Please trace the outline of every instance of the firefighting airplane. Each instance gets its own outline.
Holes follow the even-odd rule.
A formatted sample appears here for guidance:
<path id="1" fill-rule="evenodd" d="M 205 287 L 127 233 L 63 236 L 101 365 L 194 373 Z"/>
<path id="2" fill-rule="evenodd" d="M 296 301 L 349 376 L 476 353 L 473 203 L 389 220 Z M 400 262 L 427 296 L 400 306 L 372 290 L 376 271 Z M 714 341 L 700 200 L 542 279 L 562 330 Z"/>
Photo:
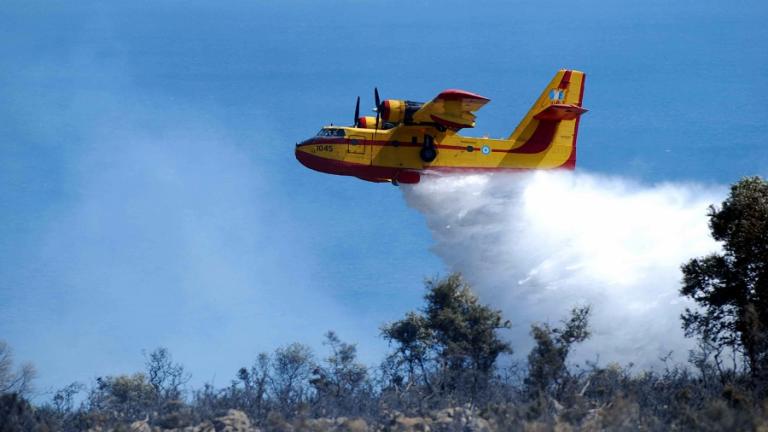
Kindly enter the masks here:
<path id="1" fill-rule="evenodd" d="M 446 90 L 427 103 L 404 100 L 380 100 L 378 90 L 375 90 L 376 116 L 359 117 L 360 97 L 357 98 L 354 123 L 352 127 L 324 126 L 316 136 L 297 144 L 295 150 L 296 158 L 307 167 L 320 172 L 357 177 L 366 181 L 409 184 L 418 183 L 423 174 L 446 172 L 551 169 L 574 169 L 576 161 L 576 143 L 580 116 L 588 110 L 582 108 L 585 74 L 575 70 L 560 70 L 551 81 L 514 131 L 507 139 L 465 137 L 456 133 L 463 128 L 475 127 L 475 112 L 489 102 L 488 98 L 462 90 L 452 89 Z"/>

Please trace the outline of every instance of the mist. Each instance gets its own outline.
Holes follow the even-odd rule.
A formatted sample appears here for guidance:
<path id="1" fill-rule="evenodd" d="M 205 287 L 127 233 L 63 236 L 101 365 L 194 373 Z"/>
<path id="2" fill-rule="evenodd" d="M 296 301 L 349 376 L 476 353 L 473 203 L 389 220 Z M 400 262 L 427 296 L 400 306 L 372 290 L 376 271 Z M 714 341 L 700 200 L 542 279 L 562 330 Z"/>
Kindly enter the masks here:
<path id="1" fill-rule="evenodd" d="M 9 276 L 13 297 L 2 297 L 0 327 L 5 335 L 25 334 L 26 338 L 8 338 L 18 348 L 19 358 L 33 359 L 41 372 L 39 390 L 45 392 L 76 380 L 87 383 L 94 377 L 141 369 L 144 361 L 142 352 L 164 345 L 193 372 L 193 384 L 226 382 L 239 367 L 249 364 L 259 351 L 296 341 L 313 345 L 331 327 L 350 337 L 358 337 L 338 302 L 314 280 L 317 258 L 301 241 L 306 231 L 291 215 L 290 206 L 275 186 L 275 170 L 268 166 L 273 157 L 264 150 L 273 140 L 268 130 L 237 130 L 195 110 L 175 108 L 157 98 L 125 96 L 123 100 L 107 96 L 79 95 L 64 114 L 73 123 L 59 147 L 56 200 L 30 222 L 34 229 L 16 253 L 19 264 Z"/>
<path id="2" fill-rule="evenodd" d="M 684 362 L 694 342 L 685 338 L 680 325 L 679 315 L 690 303 L 679 296 L 680 266 L 690 258 L 717 251 L 719 246 L 708 234 L 707 206 L 722 201 L 726 191 L 722 187 L 675 183 L 644 185 L 625 178 L 588 173 L 536 172 L 532 173 L 435 177 L 429 176 L 416 186 L 402 188 L 408 204 L 423 214 L 434 239 L 433 252 L 439 256 L 450 270 L 461 272 L 472 285 L 482 301 L 502 310 L 513 326 L 509 334 L 517 355 L 524 356 L 531 348 L 530 325 L 536 321 L 557 325 L 574 306 L 589 304 L 593 309 L 591 324 L 593 336 L 573 353 L 572 360 L 579 363 L 586 361 L 632 363 L 640 367 L 654 367 L 671 352 L 671 361 Z"/>

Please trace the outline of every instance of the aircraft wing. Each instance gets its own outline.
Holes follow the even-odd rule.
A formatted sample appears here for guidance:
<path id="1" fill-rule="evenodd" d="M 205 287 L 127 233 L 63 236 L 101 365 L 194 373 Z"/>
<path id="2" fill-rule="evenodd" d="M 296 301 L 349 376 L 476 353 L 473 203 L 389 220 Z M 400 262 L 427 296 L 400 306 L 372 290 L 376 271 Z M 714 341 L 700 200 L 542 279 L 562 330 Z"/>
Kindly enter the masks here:
<path id="1" fill-rule="evenodd" d="M 467 91 L 455 89 L 449 89 L 442 92 L 431 101 L 423 105 L 413 116 L 414 121 L 419 122 L 432 122 L 437 123 L 447 128 L 455 129 L 468 128 L 474 127 L 476 117 L 473 113 L 481 108 L 491 100 L 484 97 Z"/>

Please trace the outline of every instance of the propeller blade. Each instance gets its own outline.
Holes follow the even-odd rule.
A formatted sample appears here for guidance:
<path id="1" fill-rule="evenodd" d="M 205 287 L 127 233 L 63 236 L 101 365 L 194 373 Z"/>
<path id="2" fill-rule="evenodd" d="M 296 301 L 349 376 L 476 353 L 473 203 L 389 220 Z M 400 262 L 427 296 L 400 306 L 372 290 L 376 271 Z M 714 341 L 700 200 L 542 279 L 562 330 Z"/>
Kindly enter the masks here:
<path id="1" fill-rule="evenodd" d="M 375 103 L 376 107 L 375 109 L 376 113 L 375 132 L 373 133 L 377 133 L 380 119 L 381 111 L 381 101 L 377 86 L 374 89 Z"/>
<path id="2" fill-rule="evenodd" d="M 360 126 L 359 125 L 359 119 L 360 101 L 360 97 L 358 96 L 357 98 L 353 125 L 356 127 Z"/>

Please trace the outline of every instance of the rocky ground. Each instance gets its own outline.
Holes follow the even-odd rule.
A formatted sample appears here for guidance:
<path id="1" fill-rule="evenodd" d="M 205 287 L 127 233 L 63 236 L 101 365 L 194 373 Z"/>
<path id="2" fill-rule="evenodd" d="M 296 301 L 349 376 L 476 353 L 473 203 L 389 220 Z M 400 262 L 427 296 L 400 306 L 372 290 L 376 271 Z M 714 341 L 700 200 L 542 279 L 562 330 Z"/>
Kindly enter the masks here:
<path id="1" fill-rule="evenodd" d="M 397 414 L 393 414 L 386 424 L 369 424 L 366 420 L 359 418 L 333 418 L 307 419 L 290 422 L 279 419 L 273 419 L 268 427 L 261 428 L 254 426 L 245 413 L 237 410 L 229 410 L 227 414 L 210 421 L 206 421 L 198 425 L 177 429 L 163 429 L 152 427 L 145 421 L 136 421 L 127 429 L 132 432 L 249 432 L 269 431 L 290 432 L 296 431 L 327 432 L 363 432 L 384 431 L 401 432 L 454 431 L 481 432 L 498 430 L 486 420 L 465 409 L 454 408 L 438 411 L 429 416 L 421 417 L 409 417 Z M 102 432 L 93 429 L 89 432 Z"/>
<path id="2" fill-rule="evenodd" d="M 385 416 L 383 421 L 373 424 L 361 418 L 335 418 L 301 419 L 288 422 L 280 418 L 270 418 L 268 426 L 258 427 L 253 425 L 246 414 L 237 410 L 230 410 L 224 415 L 197 425 L 174 429 L 164 429 L 150 426 L 146 421 L 135 422 L 125 429 L 131 432 L 296 432 L 304 431 L 315 432 L 473 432 L 520 431 L 540 432 L 549 431 L 565 432 L 575 430 L 593 431 L 604 430 L 636 430 L 632 426 L 637 420 L 637 414 L 631 408 L 620 413 L 592 412 L 575 428 L 566 421 L 556 421 L 553 425 L 534 421 L 512 421 L 510 425 L 504 421 L 504 416 L 497 413 L 489 420 L 480 416 L 477 412 L 463 408 L 451 408 L 435 411 L 425 416 L 411 417 L 396 413 Z M 100 430 L 92 430 L 88 432 L 108 432 Z"/>

